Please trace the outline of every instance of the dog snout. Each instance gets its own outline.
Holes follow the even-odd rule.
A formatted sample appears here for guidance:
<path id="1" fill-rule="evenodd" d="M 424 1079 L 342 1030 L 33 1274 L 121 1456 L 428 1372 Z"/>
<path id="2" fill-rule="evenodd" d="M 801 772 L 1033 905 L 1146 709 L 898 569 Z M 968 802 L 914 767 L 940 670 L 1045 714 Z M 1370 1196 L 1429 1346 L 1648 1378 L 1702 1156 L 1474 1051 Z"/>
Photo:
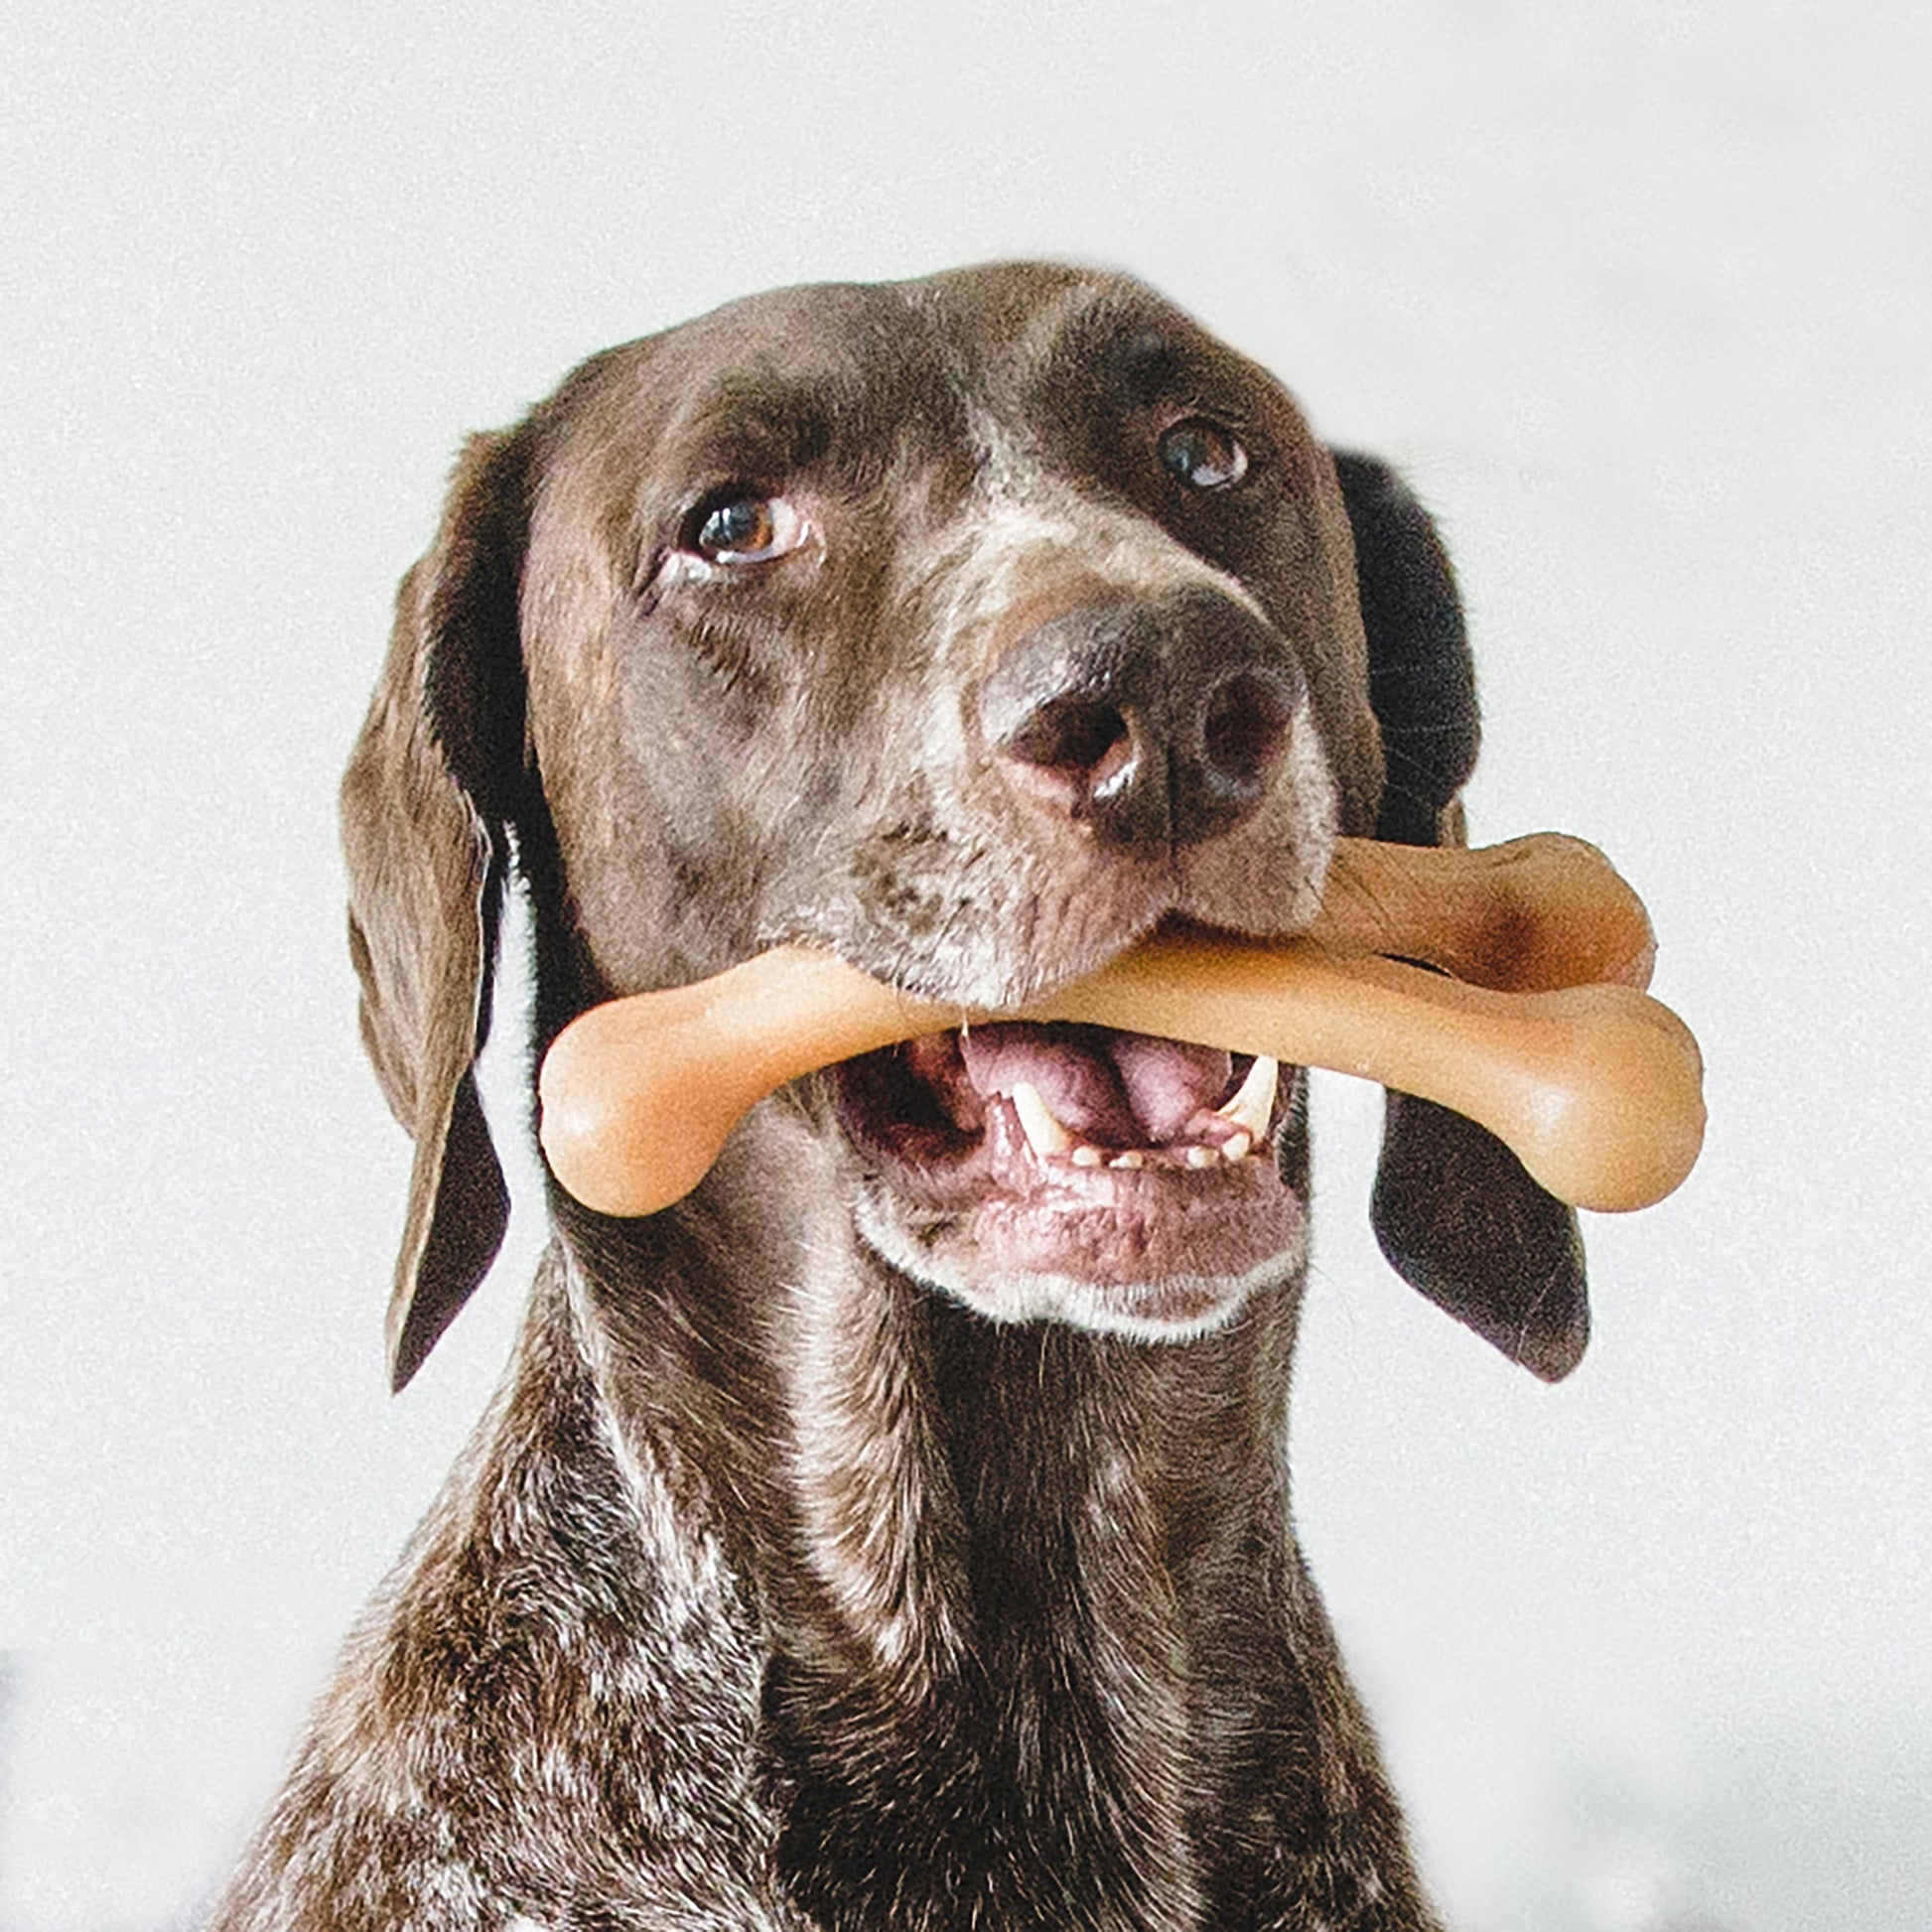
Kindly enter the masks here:
<path id="1" fill-rule="evenodd" d="M 1078 821 L 1106 842 L 1132 847 L 1182 846 L 1225 834 L 1246 819 L 1266 796 L 1306 691 L 1304 676 L 1275 631 L 1241 604 L 1215 591 L 1190 591 L 1159 600 L 1089 604 L 1056 614 L 1027 630 L 1005 652 L 978 694 L 978 726 L 1012 784 L 1039 808 Z"/>

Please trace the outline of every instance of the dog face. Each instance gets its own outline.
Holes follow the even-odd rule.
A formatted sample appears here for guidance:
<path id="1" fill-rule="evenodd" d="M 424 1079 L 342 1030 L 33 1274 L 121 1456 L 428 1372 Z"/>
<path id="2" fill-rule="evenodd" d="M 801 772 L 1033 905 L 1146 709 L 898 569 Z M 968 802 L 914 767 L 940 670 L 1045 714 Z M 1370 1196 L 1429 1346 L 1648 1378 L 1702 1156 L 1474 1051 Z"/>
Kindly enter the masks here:
<path id="1" fill-rule="evenodd" d="M 1337 829 L 1369 825 L 1382 780 L 1347 524 L 1331 466 L 1281 386 L 1146 292 L 1107 278 L 1012 271 L 898 289 L 809 291 L 755 299 L 601 362 L 562 411 L 533 512 L 522 595 L 532 747 L 597 981 L 617 992 L 702 975 L 780 939 L 828 947 L 877 976 L 960 1006 L 1005 1008 L 1097 966 L 1171 914 L 1259 934 L 1289 931 L 1311 916 Z M 1158 1335 L 1223 1317 L 1255 1278 L 1300 1263 L 1302 1214 L 1260 1132 L 1232 1164 L 1215 1114 L 1248 1071 L 1220 1054 L 1089 1029 L 1003 1027 L 876 1056 L 836 1074 L 834 1115 L 864 1233 L 892 1262 L 1001 1317 L 1043 1314 Z M 1014 1103 L 1023 1083 L 1074 1140 L 1063 1149 L 1031 1102 Z M 1292 1089 L 1258 1103 L 1272 1131 Z"/>
<path id="2" fill-rule="evenodd" d="M 821 946 L 924 998 L 1005 1009 L 1093 968 L 1169 917 L 1272 936 L 1309 921 L 1338 834 L 1433 837 L 1475 752 L 1466 656 L 1445 568 L 1430 610 L 1439 648 L 1419 652 L 1413 609 L 1381 664 L 1364 626 L 1360 557 L 1409 542 L 1397 591 L 1413 606 L 1441 561 L 1425 522 L 1378 470 L 1335 466 L 1281 385 L 1138 283 L 1068 268 L 1006 265 L 881 288 L 812 288 L 759 297 L 591 360 L 517 430 L 472 445 L 433 553 L 406 584 L 390 669 L 346 787 L 365 1037 L 420 1154 L 393 1338 L 405 1374 L 486 1261 L 502 1211 L 476 1163 L 483 1132 L 468 1069 L 483 1029 L 495 898 L 513 847 L 537 896 L 544 1037 L 592 1000 L 701 977 L 782 940 Z M 838 1068 L 786 1102 L 810 1136 L 747 1125 L 847 1202 L 860 1235 L 892 1265 L 990 1313 L 1173 1339 L 1225 1320 L 1256 1286 L 1299 1269 L 1306 1243 L 1299 1075 L 1094 1028 L 1001 1026 L 939 1036 Z M 425 900 L 455 938 L 424 958 Z"/>

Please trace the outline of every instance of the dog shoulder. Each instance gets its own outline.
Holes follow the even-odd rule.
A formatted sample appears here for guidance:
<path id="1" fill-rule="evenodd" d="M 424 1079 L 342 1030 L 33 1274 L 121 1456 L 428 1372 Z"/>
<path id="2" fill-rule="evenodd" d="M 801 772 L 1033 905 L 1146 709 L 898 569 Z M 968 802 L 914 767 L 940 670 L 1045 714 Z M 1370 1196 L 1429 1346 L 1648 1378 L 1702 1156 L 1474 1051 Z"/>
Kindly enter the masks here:
<path id="1" fill-rule="evenodd" d="M 547 1895 L 546 1872 L 606 1873 L 614 1924 L 777 1928 L 795 1924 L 769 1875 L 778 1826 L 758 1792 L 755 1740 L 762 1666 L 758 1628 L 711 1534 L 692 1521 L 662 1471 L 618 1442 L 570 1313 L 561 1260 L 547 1262 L 510 1374 L 439 1499 L 349 1640 L 333 1685 L 320 1703 L 280 1799 L 210 1925 L 210 1932 L 293 1924 L 444 1927 L 500 1926 L 507 1908 L 535 1926 L 569 1914 L 570 1898 Z"/>

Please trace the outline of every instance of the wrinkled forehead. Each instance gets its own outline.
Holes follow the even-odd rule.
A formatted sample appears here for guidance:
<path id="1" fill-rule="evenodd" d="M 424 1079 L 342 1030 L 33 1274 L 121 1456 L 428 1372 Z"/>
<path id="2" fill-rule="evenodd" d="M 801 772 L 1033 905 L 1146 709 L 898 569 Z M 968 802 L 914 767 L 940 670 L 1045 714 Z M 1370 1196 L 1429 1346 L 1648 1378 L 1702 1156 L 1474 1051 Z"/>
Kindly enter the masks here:
<path id="1" fill-rule="evenodd" d="M 1063 425 L 1068 419 L 1113 415 L 1161 405 L 1226 409 L 1229 414 L 1252 419 L 1279 411 L 1288 398 L 1272 377 L 1148 287 L 1126 276 L 1043 265 L 1022 264 L 956 271 L 903 287 L 911 300 L 939 315 L 966 368 L 972 398 L 999 421 L 1022 427 Z"/>
<path id="2" fill-rule="evenodd" d="M 807 470 L 828 472 L 848 487 L 874 485 L 904 465 L 959 466 L 966 478 L 1016 451 L 1053 468 L 1080 466 L 1091 425 L 1140 409 L 1200 409 L 1297 439 L 1306 434 L 1289 398 L 1267 374 L 1146 287 L 1126 277 L 1049 265 L 1014 264 L 963 270 L 905 283 L 808 285 L 751 297 L 587 362 L 552 400 L 552 421 L 575 465 L 658 474 L 667 488 L 688 488 L 692 480 L 769 482 Z"/>

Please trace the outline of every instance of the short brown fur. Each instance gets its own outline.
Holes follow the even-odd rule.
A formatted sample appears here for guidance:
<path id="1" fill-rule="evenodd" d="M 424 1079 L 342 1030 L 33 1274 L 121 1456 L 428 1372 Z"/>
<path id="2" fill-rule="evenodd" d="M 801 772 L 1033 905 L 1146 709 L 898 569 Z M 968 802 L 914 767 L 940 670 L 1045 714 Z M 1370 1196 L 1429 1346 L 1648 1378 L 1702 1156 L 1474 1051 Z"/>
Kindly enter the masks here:
<path id="1" fill-rule="evenodd" d="M 1261 932 L 1303 922 L 1338 832 L 1434 841 L 1475 753 L 1474 707 L 1452 587 L 1426 518 L 1380 466 L 1328 455 L 1274 380 L 1136 283 L 1087 271 L 1015 264 L 887 288 L 783 291 L 593 359 L 519 427 L 469 446 L 433 549 L 403 584 L 390 658 L 344 790 L 353 939 L 370 1056 L 418 1151 L 390 1332 L 398 1382 L 408 1378 L 489 1262 L 506 1209 L 471 1068 L 486 1029 L 499 896 L 517 878 L 535 920 L 536 1048 L 598 999 L 702 976 L 778 939 L 819 943 L 924 994 L 995 1007 L 1085 969 L 1170 910 Z M 1303 1274 L 1290 1255 L 1198 1334 L 1147 1340 L 1078 1317 L 995 1319 L 903 1271 L 855 1230 L 854 1198 L 880 1183 L 842 1132 L 833 1083 L 814 1077 L 758 1108 L 693 1196 L 649 1221 L 602 1220 L 553 1189 L 554 1237 L 506 1382 L 445 1491 L 367 1613 L 213 1925 L 241 1928 L 1000 1928 L 1000 1932 L 1422 1932 L 1434 1926 L 1395 1804 L 1294 1536 L 1284 1445 Z M 972 699 L 1034 638 L 1092 606 L 1123 636 L 1156 608 L 1190 637 L 1187 677 L 1215 676 L 1223 638 L 1252 656 L 1246 691 L 1282 711 L 1236 804 L 1079 797 L 1056 816 L 976 737 Z M 1459 1315 L 1547 1374 L 1583 1346 L 1575 1226 L 1477 1130 L 1412 1103 L 1391 1113 L 1391 1258 Z M 801 497 L 817 519 L 810 569 L 706 577 L 689 565 L 691 506 L 729 486 Z M 1147 464 L 1150 437 L 1188 410 L 1235 423 L 1262 479 L 1243 495 L 1189 497 Z M 1298 1106 L 1281 1134 L 1283 1179 L 1306 1203 L 1306 1132 Z"/>

